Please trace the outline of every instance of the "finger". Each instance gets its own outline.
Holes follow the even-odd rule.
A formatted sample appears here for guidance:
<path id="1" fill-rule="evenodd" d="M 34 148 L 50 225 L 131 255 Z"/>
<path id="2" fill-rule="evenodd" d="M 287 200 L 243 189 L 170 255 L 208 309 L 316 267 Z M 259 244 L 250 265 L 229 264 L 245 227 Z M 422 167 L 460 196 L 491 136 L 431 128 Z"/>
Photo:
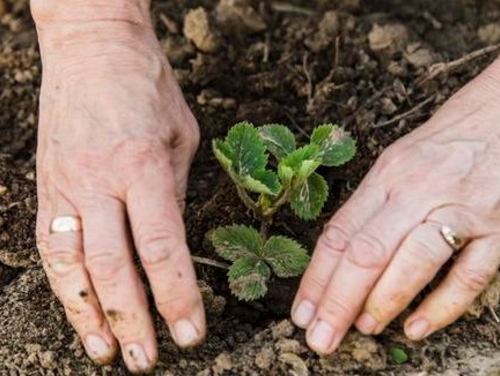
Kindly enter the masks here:
<path id="1" fill-rule="evenodd" d="M 371 219 L 382 206 L 386 199 L 386 193 L 381 189 L 361 186 L 348 201 L 333 217 L 326 226 L 318 241 L 310 264 L 303 277 L 292 307 L 292 318 L 295 324 L 302 328 L 306 328 L 314 317 L 316 309 L 350 239 L 367 221 Z"/>
<path id="2" fill-rule="evenodd" d="M 94 361 L 100 364 L 108 364 L 115 358 L 117 347 L 115 339 L 103 314 L 84 265 L 82 238 L 81 232 L 70 232 L 49 234 L 50 218 L 66 215 L 78 216 L 76 210 L 59 194 L 51 194 L 52 203 L 52 210 L 48 213 L 48 202 L 47 197 L 41 195 L 38 228 L 39 238 L 44 240 L 38 243 L 44 268 L 54 291 L 64 306 L 68 319 L 79 335 L 83 342 L 87 352 Z"/>
<path id="3" fill-rule="evenodd" d="M 126 228 L 126 218 L 124 204 L 113 198 L 96 195 L 91 197 L 87 197 L 87 201 L 81 203 L 81 213 L 83 218 L 84 230 L 85 262 L 102 307 L 113 332 L 120 343 L 124 359 L 129 369 L 134 372 L 147 372 L 153 368 L 157 360 L 157 347 L 155 335 L 144 289 L 133 263 L 132 248 Z"/>
<path id="4" fill-rule="evenodd" d="M 132 185 L 127 196 L 127 203 L 129 215 L 137 250 L 151 285 L 157 308 L 168 324 L 174 339 L 179 346 L 184 347 L 192 346 L 200 342 L 205 337 L 205 316 L 201 296 L 198 288 L 194 269 L 186 242 L 181 212 L 175 200 L 175 181 L 173 177 L 173 173 L 166 156 L 164 161 L 142 169 L 144 175 Z"/>
<path id="5" fill-rule="evenodd" d="M 444 240 L 440 233 L 439 225 L 435 223 L 425 222 L 413 230 L 403 242 L 386 270 L 370 294 L 364 306 L 364 311 L 356 321 L 357 328 L 365 334 L 378 334 L 398 315 L 402 312 L 417 295 L 435 276 L 440 269 L 453 254 L 453 250 Z"/>
<path id="6" fill-rule="evenodd" d="M 487 234 L 493 228 L 493 221 L 481 220 L 482 225 L 477 221 L 478 215 L 465 207 L 454 205 L 448 205 L 437 209 L 430 213 L 425 222 L 413 230 L 404 241 L 391 262 L 369 296 L 365 304 L 364 312 L 356 322 L 358 329 L 366 334 L 380 333 L 391 320 L 404 310 L 417 295 L 435 276 L 446 261 L 451 257 L 453 250 L 446 242 L 440 232 L 441 227 L 445 225 L 451 227 L 462 239 L 469 239 Z"/>
<path id="7" fill-rule="evenodd" d="M 500 236 L 485 237 L 474 241 L 463 250 L 443 282 L 421 304 L 417 309 L 405 322 L 405 333 L 411 340 L 420 340 L 455 321 L 465 312 L 475 299 L 486 287 L 497 271 L 500 264 Z"/>
<path id="8" fill-rule="evenodd" d="M 180 128 L 182 133 L 178 133 L 172 142 L 171 163 L 175 184 L 175 191 L 177 202 L 178 202 L 182 212 L 185 210 L 185 198 L 188 182 L 189 174 L 192 162 L 200 141 L 198 125 L 188 108 L 187 110 L 188 118 L 185 123 Z"/>
<path id="9" fill-rule="evenodd" d="M 337 347 L 358 314 L 367 296 L 387 265 L 390 261 L 394 252 L 414 226 L 425 218 L 426 210 L 423 205 L 418 205 L 414 202 L 391 199 L 384 205 L 383 209 L 352 238 L 348 247 L 332 277 L 321 301 L 316 317 L 308 328 L 306 335 L 309 346 L 314 350 L 320 353 L 330 353 Z"/>

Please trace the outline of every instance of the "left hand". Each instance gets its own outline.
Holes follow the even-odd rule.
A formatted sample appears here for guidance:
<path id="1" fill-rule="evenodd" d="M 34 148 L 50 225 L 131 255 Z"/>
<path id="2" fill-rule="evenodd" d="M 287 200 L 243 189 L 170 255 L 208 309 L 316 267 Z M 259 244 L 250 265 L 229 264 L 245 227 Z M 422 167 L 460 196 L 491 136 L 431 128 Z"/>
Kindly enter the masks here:
<path id="1" fill-rule="evenodd" d="M 431 120 L 387 149 L 350 199 L 332 218 L 319 240 L 310 265 L 304 276 L 292 309 L 292 318 L 297 325 L 307 329 L 307 342 L 312 349 L 320 353 L 331 353 L 337 348 L 352 324 L 365 334 L 379 334 L 403 310 L 436 275 L 455 252 L 440 233 L 441 226 L 447 226 L 467 242 L 443 281 L 418 307 L 407 319 L 404 326 L 406 335 L 413 340 L 420 340 L 455 321 L 463 314 L 496 273 L 500 264 L 500 80 L 500 59 L 447 102 Z"/>

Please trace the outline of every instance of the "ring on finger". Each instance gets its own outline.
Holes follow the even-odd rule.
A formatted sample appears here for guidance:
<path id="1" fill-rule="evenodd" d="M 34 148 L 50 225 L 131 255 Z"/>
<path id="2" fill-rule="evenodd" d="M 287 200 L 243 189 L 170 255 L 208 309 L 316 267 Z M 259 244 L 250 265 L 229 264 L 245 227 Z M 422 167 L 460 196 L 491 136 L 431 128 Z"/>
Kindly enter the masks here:
<path id="1" fill-rule="evenodd" d="M 65 216 L 60 216 L 56 217 L 51 221 L 50 228 L 50 233 L 52 234 L 56 233 L 75 232 L 81 232 L 83 227 L 81 218 L 77 216 L 67 215 L 63 215 Z"/>
<path id="2" fill-rule="evenodd" d="M 463 249 L 466 244 L 466 240 L 458 236 L 457 233 L 448 226 L 444 225 L 443 224 L 440 228 L 440 233 L 443 238 L 450 247 L 456 252 L 458 252 Z"/>

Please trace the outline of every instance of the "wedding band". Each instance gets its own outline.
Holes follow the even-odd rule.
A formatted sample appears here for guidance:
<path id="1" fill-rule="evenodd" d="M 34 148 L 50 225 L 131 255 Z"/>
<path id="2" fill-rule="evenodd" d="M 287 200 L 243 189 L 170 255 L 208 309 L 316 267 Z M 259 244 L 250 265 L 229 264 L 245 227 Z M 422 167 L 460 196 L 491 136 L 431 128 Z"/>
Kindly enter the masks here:
<path id="1" fill-rule="evenodd" d="M 50 234 L 57 233 L 74 232 L 78 232 L 82 231 L 82 222 L 80 217 L 74 216 L 60 216 L 53 219 L 50 225 Z"/>
<path id="2" fill-rule="evenodd" d="M 440 231 L 441 234 L 443 238 L 450 247 L 456 252 L 460 251 L 465 245 L 466 241 L 458 236 L 450 227 L 446 226 L 441 226 Z"/>

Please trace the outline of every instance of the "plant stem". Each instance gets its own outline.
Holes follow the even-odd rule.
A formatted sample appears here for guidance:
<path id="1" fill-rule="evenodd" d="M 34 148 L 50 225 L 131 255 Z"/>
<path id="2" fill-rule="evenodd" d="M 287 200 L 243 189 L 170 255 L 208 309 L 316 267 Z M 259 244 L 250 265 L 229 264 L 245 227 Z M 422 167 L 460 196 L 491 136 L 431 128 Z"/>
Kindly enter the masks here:
<path id="1" fill-rule="evenodd" d="M 202 257 L 194 256 L 192 256 L 192 259 L 195 263 L 200 264 L 211 266 L 227 270 L 229 269 L 229 265 L 225 263 L 210 259 Z"/>
<path id="2" fill-rule="evenodd" d="M 264 240 L 267 240 L 268 235 L 268 231 L 273 219 L 272 216 L 268 216 L 266 217 L 262 217 L 262 219 L 259 233 Z"/>
<path id="3" fill-rule="evenodd" d="M 245 189 L 240 186 L 237 183 L 236 186 L 238 195 L 247 208 L 251 210 L 256 217 L 260 216 L 261 215 L 260 210 L 258 206 L 252 199 L 245 190 Z"/>
<path id="4" fill-rule="evenodd" d="M 288 201 L 291 194 L 292 190 L 291 188 L 286 188 L 283 192 L 282 194 L 272 206 L 267 210 L 263 214 L 264 218 L 267 217 L 272 217 L 279 209 L 282 206 Z"/>

